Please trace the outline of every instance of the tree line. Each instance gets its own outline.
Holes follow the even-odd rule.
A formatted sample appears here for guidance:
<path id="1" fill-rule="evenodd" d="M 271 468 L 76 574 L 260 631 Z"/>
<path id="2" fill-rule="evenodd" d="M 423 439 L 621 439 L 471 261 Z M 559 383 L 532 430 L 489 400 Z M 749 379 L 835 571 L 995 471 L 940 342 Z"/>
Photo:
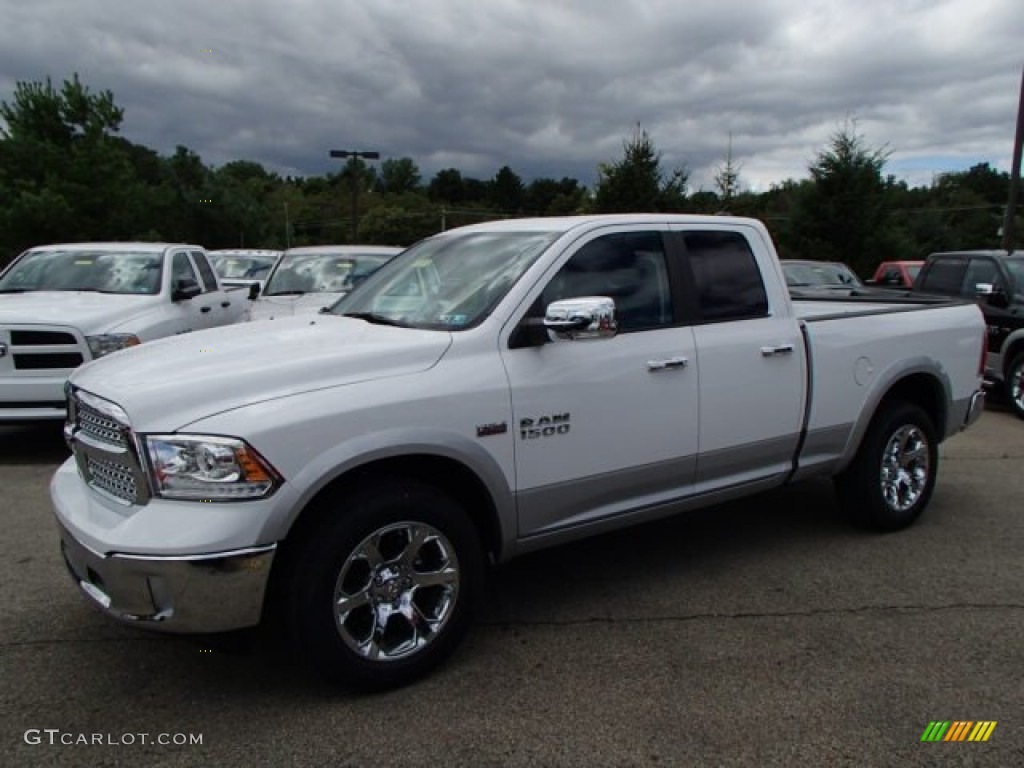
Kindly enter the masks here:
<path id="1" fill-rule="evenodd" d="M 725 213 L 760 218 L 770 228 L 783 257 L 842 261 L 866 277 L 881 260 L 922 258 L 934 250 L 998 247 L 1011 177 L 982 162 L 965 171 L 941 174 L 928 187 L 915 187 L 884 173 L 889 149 L 870 146 L 852 121 L 845 122 L 809 161 L 807 178 L 791 179 L 760 193 L 742 189 L 742 167 L 728 153 L 715 173 L 713 189 L 692 190 L 687 168 L 666 169 L 650 134 L 639 128 L 623 142 L 622 157 L 600 164 L 593 189 L 570 177 L 524 180 L 507 165 L 488 180 L 464 176 L 457 168 L 445 168 L 426 181 L 412 157 L 388 158 L 373 167 L 356 157 L 336 172 L 306 177 L 281 176 L 254 162 L 240 159 L 214 168 L 184 145 L 167 156 L 117 135 L 125 114 L 110 91 L 93 92 L 74 74 L 57 88 L 50 79 L 18 82 L 10 99 L 0 105 L 0 267 L 30 245 L 97 240 L 160 240 L 201 244 L 208 248 L 277 248 L 312 244 L 357 242 L 405 246 L 441 230 L 494 218 L 600 212 L 660 212 Z M 359 204 L 354 228 L 350 213 L 354 191 Z"/>

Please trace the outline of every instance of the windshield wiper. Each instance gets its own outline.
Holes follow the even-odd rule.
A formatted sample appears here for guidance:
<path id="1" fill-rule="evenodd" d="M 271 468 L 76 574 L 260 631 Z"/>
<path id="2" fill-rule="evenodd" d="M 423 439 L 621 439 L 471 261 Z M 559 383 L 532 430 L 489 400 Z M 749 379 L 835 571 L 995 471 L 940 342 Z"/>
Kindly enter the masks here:
<path id="1" fill-rule="evenodd" d="M 30 289 L 22 288 L 0 288 L 0 294 L 4 294 L 23 293 L 28 291 Z"/>
<path id="2" fill-rule="evenodd" d="M 386 316 L 370 312 L 350 312 L 341 314 L 344 317 L 349 317 L 364 320 L 369 323 L 376 324 L 407 328 L 413 327 L 408 324 L 391 318 Z"/>
<path id="3" fill-rule="evenodd" d="M 298 290 L 286 290 L 284 291 L 279 291 L 269 292 L 262 294 L 265 296 L 276 296 L 297 295 L 301 295 L 307 293 L 306 291 Z"/>

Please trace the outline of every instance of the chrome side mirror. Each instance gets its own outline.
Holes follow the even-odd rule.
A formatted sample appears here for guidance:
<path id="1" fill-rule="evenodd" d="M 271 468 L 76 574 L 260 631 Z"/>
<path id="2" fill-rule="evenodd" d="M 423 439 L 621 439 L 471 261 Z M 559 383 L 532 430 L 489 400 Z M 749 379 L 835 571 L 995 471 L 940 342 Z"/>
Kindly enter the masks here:
<path id="1" fill-rule="evenodd" d="M 547 306 L 543 326 L 551 332 L 555 340 L 577 340 L 615 337 L 617 333 L 617 322 L 615 316 L 615 304 L 611 298 L 590 296 L 556 301 Z"/>

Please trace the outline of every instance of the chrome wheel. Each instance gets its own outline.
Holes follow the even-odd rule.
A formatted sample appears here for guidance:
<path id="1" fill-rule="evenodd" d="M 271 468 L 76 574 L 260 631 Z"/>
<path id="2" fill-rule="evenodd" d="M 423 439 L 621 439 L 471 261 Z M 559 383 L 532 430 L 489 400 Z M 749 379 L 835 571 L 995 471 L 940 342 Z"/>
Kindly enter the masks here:
<path id="1" fill-rule="evenodd" d="M 913 425 L 907 425 L 898 429 L 889 439 L 883 452 L 880 478 L 882 495 L 887 506 L 896 511 L 902 512 L 908 510 L 916 504 L 928 485 L 931 470 L 930 455 L 930 448 L 927 437 L 921 429 Z"/>
<path id="2" fill-rule="evenodd" d="M 334 616 L 336 628 L 345 644 L 358 655 L 369 660 L 385 662 L 405 658 L 422 650 L 435 640 L 452 615 L 457 600 L 460 583 L 459 563 L 453 545 L 441 531 L 423 522 L 399 522 L 379 529 L 364 539 L 346 559 L 340 571 L 334 590 Z"/>
<path id="3" fill-rule="evenodd" d="M 1008 388 L 1011 404 L 1018 415 L 1024 416 L 1024 358 L 1018 358 L 1010 368 L 1008 380 Z"/>

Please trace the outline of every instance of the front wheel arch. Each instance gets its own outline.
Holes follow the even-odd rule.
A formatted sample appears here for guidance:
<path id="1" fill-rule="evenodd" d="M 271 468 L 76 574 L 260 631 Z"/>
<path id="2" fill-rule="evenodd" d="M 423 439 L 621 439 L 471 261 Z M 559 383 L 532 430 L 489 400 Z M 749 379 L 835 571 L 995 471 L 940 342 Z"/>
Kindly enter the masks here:
<path id="1" fill-rule="evenodd" d="M 376 475 L 373 482 L 334 488 L 318 497 L 316 507 L 329 509 L 290 542 L 289 556 L 278 573 L 275 616 L 285 637 L 317 673 L 347 687 L 363 690 L 383 690 L 408 684 L 433 670 L 455 650 L 470 627 L 484 591 L 486 563 L 478 532 L 460 503 L 437 486 L 399 475 Z M 357 646 L 372 637 L 372 653 Z M 427 603 L 418 602 L 424 593 Z"/>

